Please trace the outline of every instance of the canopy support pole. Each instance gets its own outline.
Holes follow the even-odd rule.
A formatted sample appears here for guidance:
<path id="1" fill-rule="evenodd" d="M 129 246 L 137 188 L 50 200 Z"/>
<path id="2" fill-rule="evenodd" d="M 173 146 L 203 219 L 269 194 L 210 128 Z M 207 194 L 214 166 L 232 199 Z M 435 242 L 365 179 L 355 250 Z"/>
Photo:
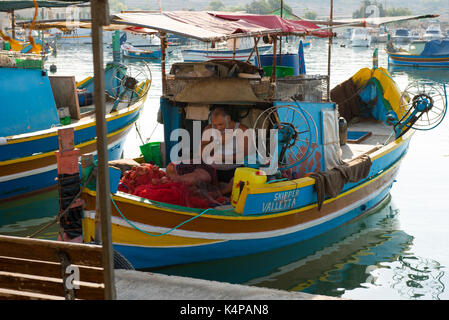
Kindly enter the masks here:
<path id="1" fill-rule="evenodd" d="M 257 46 L 260 39 L 261 38 L 257 38 L 257 40 L 254 36 L 254 45 L 250 54 L 246 62 L 249 62 L 252 57 L 255 50 L 257 50 Z"/>
<path id="2" fill-rule="evenodd" d="M 331 67 L 331 56 L 333 37 L 333 27 L 332 29 L 333 21 L 333 0 L 330 0 L 330 31 L 328 49 L 328 70 L 327 89 L 327 100 L 329 103 L 330 99 L 330 85 Z"/>
<path id="3" fill-rule="evenodd" d="M 15 19 L 14 10 L 11 10 L 11 22 L 12 34 L 12 38 L 15 39 Z"/>
<path id="4" fill-rule="evenodd" d="M 277 50 L 277 36 L 275 36 L 273 40 L 273 62 L 272 66 L 271 83 L 274 83 L 276 80 L 276 70 L 277 58 L 276 54 Z"/>
<path id="5" fill-rule="evenodd" d="M 257 63 L 260 70 L 262 68 L 260 58 L 260 56 L 257 44 L 256 43 L 255 48 L 256 51 Z M 258 42 L 260 39 L 261 38 L 257 38 L 257 42 L 258 44 Z M 256 42 L 256 37 L 254 37 L 254 41 Z"/>
<path id="6" fill-rule="evenodd" d="M 103 31 L 102 26 L 109 25 L 109 8 L 107 0 L 95 0 L 91 2 L 92 28 L 92 41 L 94 72 L 94 98 L 96 121 L 98 169 L 97 174 L 97 187 L 98 211 L 101 223 L 101 234 L 103 253 L 104 281 L 105 289 L 105 294 L 104 298 L 107 300 L 116 300 L 116 295 L 114 276 L 113 252 L 111 229 L 111 208 L 108 161 L 107 134 L 107 129 L 105 117 L 106 106 L 105 101 L 105 82 L 103 47 Z"/>
<path id="7" fill-rule="evenodd" d="M 165 96 L 166 84 L 166 33 L 162 33 L 161 31 L 160 35 L 161 45 L 161 63 L 162 83 L 162 96 Z"/>
<path id="8" fill-rule="evenodd" d="M 235 60 L 236 50 L 236 43 L 237 39 L 235 37 L 233 40 L 233 60 Z"/>

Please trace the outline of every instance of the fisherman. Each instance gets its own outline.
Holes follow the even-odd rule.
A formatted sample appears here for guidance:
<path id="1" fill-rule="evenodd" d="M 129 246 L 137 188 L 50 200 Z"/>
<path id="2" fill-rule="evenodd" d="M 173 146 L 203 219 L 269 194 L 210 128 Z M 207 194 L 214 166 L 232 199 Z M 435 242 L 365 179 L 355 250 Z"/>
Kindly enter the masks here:
<path id="1" fill-rule="evenodd" d="M 218 185 L 222 195 L 228 195 L 231 193 L 234 174 L 237 167 L 243 166 L 243 161 L 248 153 L 248 137 L 243 134 L 248 128 L 244 125 L 233 120 L 229 112 L 222 107 L 217 107 L 211 111 L 209 119 L 210 124 L 204 127 L 201 145 L 201 155 L 203 160 L 201 164 L 178 164 L 170 163 L 166 169 L 167 176 L 173 181 L 184 182 L 188 184 L 197 184 L 206 183 Z M 244 140 L 239 143 L 239 139 Z"/>

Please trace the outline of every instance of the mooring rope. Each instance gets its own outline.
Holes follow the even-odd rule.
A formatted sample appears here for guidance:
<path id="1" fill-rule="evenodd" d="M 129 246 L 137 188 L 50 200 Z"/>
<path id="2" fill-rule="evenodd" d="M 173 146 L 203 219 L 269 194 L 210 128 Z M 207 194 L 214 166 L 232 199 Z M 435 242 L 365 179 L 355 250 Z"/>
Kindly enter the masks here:
<path id="1" fill-rule="evenodd" d="M 138 227 L 125 217 L 118 207 L 113 198 L 113 196 L 111 193 L 110 197 L 114 206 L 123 219 L 130 225 L 137 230 L 149 236 L 153 236 L 156 237 L 165 235 L 177 229 L 183 225 L 199 217 L 207 212 L 211 210 L 215 210 L 213 208 L 209 208 L 205 210 L 193 217 L 183 222 L 171 229 L 163 233 L 159 234 L 151 234 L 143 230 Z"/>

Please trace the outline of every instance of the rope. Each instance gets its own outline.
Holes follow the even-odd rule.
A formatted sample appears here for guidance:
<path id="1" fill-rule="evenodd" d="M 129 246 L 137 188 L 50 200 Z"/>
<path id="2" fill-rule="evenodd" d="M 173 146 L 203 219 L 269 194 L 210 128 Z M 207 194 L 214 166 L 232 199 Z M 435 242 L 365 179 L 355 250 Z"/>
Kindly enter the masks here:
<path id="1" fill-rule="evenodd" d="M 151 234 L 141 229 L 135 225 L 125 217 L 116 204 L 113 198 L 112 194 L 111 193 L 110 197 L 114 206 L 123 219 L 130 225 L 137 230 L 149 236 L 151 236 L 156 237 L 165 235 L 177 229 L 188 222 L 189 222 L 199 217 L 209 211 L 215 209 L 211 208 L 207 209 L 203 211 L 197 215 L 181 223 L 175 227 L 161 234 Z"/>
<path id="2" fill-rule="evenodd" d="M 87 184 L 91 179 L 93 176 L 93 172 L 96 171 L 96 166 L 90 173 L 86 180 L 84 182 L 80 190 L 70 203 L 65 210 L 57 214 L 52 221 L 51 221 L 46 225 L 41 228 L 32 234 L 26 237 L 28 238 L 32 238 L 39 234 L 51 226 L 59 221 L 62 216 L 66 214 L 69 210 L 72 204 L 80 197 L 83 190 Z"/>

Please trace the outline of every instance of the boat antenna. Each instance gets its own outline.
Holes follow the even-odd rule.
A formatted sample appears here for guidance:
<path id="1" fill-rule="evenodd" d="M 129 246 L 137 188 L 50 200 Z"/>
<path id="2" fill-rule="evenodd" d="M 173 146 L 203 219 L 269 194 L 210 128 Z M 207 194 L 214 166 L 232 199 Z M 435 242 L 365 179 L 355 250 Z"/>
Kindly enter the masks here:
<path id="1" fill-rule="evenodd" d="M 328 45 L 328 70 L 327 89 L 327 101 L 330 101 L 330 84 L 331 64 L 331 58 L 333 30 L 332 26 L 333 24 L 333 0 L 330 0 L 330 17 L 329 21 L 330 31 Z"/>

